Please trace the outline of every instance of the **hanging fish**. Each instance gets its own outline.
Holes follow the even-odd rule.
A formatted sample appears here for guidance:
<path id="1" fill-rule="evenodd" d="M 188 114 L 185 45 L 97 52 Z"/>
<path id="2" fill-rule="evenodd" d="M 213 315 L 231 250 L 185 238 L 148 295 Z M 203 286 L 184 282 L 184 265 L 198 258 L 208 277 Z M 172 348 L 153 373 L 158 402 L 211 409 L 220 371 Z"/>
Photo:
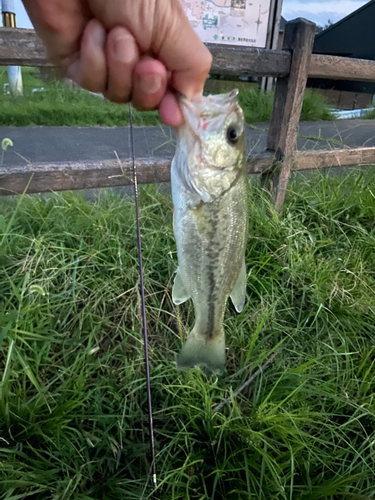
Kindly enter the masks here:
<path id="1" fill-rule="evenodd" d="M 181 304 L 191 298 L 195 308 L 195 324 L 176 360 L 180 369 L 186 369 L 198 365 L 203 365 L 215 372 L 221 371 L 225 363 L 225 338 L 223 324 L 226 303 L 229 295 L 238 313 L 242 311 L 246 296 L 246 282 L 245 253 L 248 226 L 245 139 L 244 116 L 237 100 L 238 90 L 229 93 L 204 97 L 201 103 L 192 102 L 182 97 L 180 102 L 185 118 L 185 123 L 177 129 L 177 149 L 172 163 L 171 174 L 172 195 L 174 208 L 174 232 L 177 246 L 178 266 L 172 292 L 172 299 L 175 304 Z"/>

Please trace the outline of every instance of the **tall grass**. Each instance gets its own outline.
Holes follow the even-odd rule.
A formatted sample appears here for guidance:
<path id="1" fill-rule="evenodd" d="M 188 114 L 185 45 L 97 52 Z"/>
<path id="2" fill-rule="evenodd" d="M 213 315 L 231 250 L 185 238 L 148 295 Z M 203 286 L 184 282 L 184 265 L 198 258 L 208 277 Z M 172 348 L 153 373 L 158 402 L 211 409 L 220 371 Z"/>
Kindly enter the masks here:
<path id="1" fill-rule="evenodd" d="M 251 88 L 246 90 L 241 91 L 239 95 L 239 101 L 244 111 L 245 119 L 248 122 L 254 122 L 269 121 L 272 112 L 274 96 L 274 92 L 265 93 L 255 89 Z M 306 88 L 300 119 L 304 121 L 333 120 L 333 114 L 329 111 L 327 103 L 323 96 Z"/>
<path id="2" fill-rule="evenodd" d="M 314 176 L 291 183 L 283 213 L 276 215 L 262 192 L 253 182 L 250 189 L 249 239 L 247 248 L 248 294 L 245 310 L 238 316 L 230 305 L 224 321 L 228 348 L 226 370 L 217 378 L 198 368 L 179 373 L 173 360 L 194 320 L 191 302 L 176 308 L 171 301 L 171 286 L 177 263 L 172 228 L 171 198 L 150 187 L 141 190 L 141 217 L 157 461 L 158 486 L 156 499 L 365 500 L 375 497 L 375 325 L 375 176 L 358 173 L 347 176 Z M 94 205 L 75 192 L 0 200 L 0 499 L 148 499 L 153 492 L 149 478 L 149 437 L 140 314 L 139 283 L 133 203 L 104 190 Z M 278 353 L 270 366 L 230 404 L 215 414 L 212 409 L 241 385 L 274 352 Z"/>
<path id="3" fill-rule="evenodd" d="M 258 122 L 269 121 L 272 112 L 273 104 L 273 99 L 274 97 L 273 93 L 268 93 L 262 92 L 257 89 L 250 88 L 240 92 L 239 95 L 239 102 L 243 110 L 245 119 L 248 122 Z"/>
<path id="4" fill-rule="evenodd" d="M 0 125 L 27 126 L 31 125 L 58 126 L 119 126 L 128 125 L 128 109 L 126 105 L 115 104 L 78 88 L 74 89 L 66 88 L 60 82 L 55 82 L 42 92 L 30 93 L 26 90 L 23 97 L 15 97 L 9 96 L 0 102 Z M 160 122 L 157 111 L 140 112 L 133 110 L 134 125 L 158 125 Z"/>
<path id="5" fill-rule="evenodd" d="M 34 68 L 23 68 L 24 96 L 16 98 L 9 94 L 1 96 L 0 103 L 0 125 L 26 126 L 33 125 L 58 126 L 119 126 L 128 124 L 127 107 L 111 103 L 80 89 L 68 88 L 59 82 L 51 80 L 43 81 L 38 78 L 38 71 Z M 241 90 L 239 97 L 240 103 L 243 108 L 246 121 L 251 122 L 269 121 L 273 105 L 273 93 L 265 93 L 253 88 Z M 310 91 L 306 91 L 301 117 L 302 120 L 324 120 L 333 119 L 323 98 L 318 94 Z M 139 125 L 158 125 L 160 122 L 157 111 L 141 112 L 134 111 L 134 124 Z M 7 81 L 6 68 L 0 68 L 0 85 Z M 39 88 L 43 88 L 43 91 L 33 92 Z"/>
<path id="6" fill-rule="evenodd" d="M 127 106 L 115 104 L 78 88 L 70 88 L 55 80 L 50 80 L 43 81 L 38 78 L 38 70 L 34 68 L 23 68 L 24 95 L 15 97 L 10 94 L 2 96 L 0 100 L 0 125 L 7 126 L 28 126 L 32 125 L 57 126 L 115 126 L 128 125 L 128 113 Z M 160 123 L 157 111 L 139 113 L 134 109 L 133 116 L 135 125 L 156 125 Z M 7 77 L 5 69 L 0 69 L 0 83 L 5 82 Z M 41 91 L 33 91 L 36 89 L 44 89 Z"/>
<path id="7" fill-rule="evenodd" d="M 334 120 L 334 116 L 328 107 L 327 100 L 320 94 L 309 89 L 306 89 L 304 97 L 302 109 L 301 114 L 301 120 L 306 121 L 331 120 Z"/>
<path id="8" fill-rule="evenodd" d="M 375 109 L 373 106 L 371 109 L 370 107 L 367 113 L 366 111 L 366 113 L 363 117 L 363 118 L 370 119 L 375 119 Z"/>

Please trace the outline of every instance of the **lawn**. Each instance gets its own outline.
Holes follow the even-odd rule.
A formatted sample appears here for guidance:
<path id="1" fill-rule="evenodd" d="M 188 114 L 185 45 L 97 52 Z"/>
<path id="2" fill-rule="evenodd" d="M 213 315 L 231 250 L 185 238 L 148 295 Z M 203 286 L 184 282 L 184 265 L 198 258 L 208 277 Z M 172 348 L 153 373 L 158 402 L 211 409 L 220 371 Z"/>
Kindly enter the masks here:
<path id="1" fill-rule="evenodd" d="M 0 125 L 26 126 L 30 125 L 63 126 L 116 126 L 128 124 L 127 108 L 121 105 L 114 104 L 82 90 L 68 88 L 56 80 L 40 80 L 38 68 L 23 68 L 24 96 L 15 98 L 8 94 L 1 96 L 0 101 Z M 269 121 L 271 115 L 273 103 L 273 93 L 264 94 L 251 87 L 240 91 L 240 103 L 243 108 L 246 120 L 250 122 Z M 307 90 L 300 120 L 330 120 L 332 116 L 324 99 L 318 94 Z M 134 111 L 134 124 L 139 125 L 156 125 L 160 123 L 157 111 L 141 112 Z M 0 67 L 0 86 L 7 82 L 7 72 L 5 67 Z M 32 91 L 41 87 L 45 89 L 42 93 Z"/>
<path id="2" fill-rule="evenodd" d="M 375 119 L 375 107 L 373 107 L 368 110 L 368 111 L 364 116 L 364 118 L 371 119 Z"/>
<path id="3" fill-rule="evenodd" d="M 177 263 L 172 228 L 171 196 L 159 192 L 152 186 L 141 190 L 140 201 L 155 432 L 158 485 L 154 498 L 180 500 L 368 500 L 375 497 L 375 174 L 357 171 L 349 175 L 300 175 L 291 182 L 282 214 L 275 214 L 255 181 L 249 184 L 250 221 L 246 261 L 248 274 L 247 304 L 239 316 L 229 304 L 225 321 L 228 351 L 226 369 L 220 376 L 213 376 L 198 368 L 183 373 L 176 370 L 175 356 L 193 323 L 194 313 L 190 302 L 176 308 L 171 301 L 171 286 Z M 0 207 L 0 499 L 112 500 L 150 498 L 147 405 L 142 344 L 134 204 L 104 189 L 95 203 L 86 202 L 81 193 L 2 198 Z M 212 411 L 246 381 L 275 352 L 275 358 L 237 398 L 217 412 Z"/>
<path id="4" fill-rule="evenodd" d="M 56 80 L 41 81 L 38 77 L 40 71 L 36 68 L 23 68 L 24 96 L 15 98 L 9 94 L 0 97 L 0 125 L 25 126 L 33 125 L 56 126 L 119 126 L 128 124 L 128 110 L 127 106 L 115 104 L 77 88 L 69 88 Z M 141 113 L 133 110 L 133 121 L 135 125 L 157 125 L 161 122 L 158 117 L 158 113 L 154 111 Z M 0 86 L 7 81 L 7 75 L 6 68 L 0 66 Z M 44 91 L 33 92 L 34 89 L 44 88 Z"/>

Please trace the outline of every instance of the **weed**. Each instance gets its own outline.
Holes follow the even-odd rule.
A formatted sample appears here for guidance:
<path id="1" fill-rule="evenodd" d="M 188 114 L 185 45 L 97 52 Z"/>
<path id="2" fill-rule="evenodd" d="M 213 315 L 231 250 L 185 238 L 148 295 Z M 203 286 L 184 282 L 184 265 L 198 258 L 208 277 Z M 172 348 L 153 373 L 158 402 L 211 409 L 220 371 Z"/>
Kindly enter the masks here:
<path id="1" fill-rule="evenodd" d="M 127 110 L 124 106 L 111 103 L 106 100 L 77 88 L 68 88 L 61 83 L 52 79 L 41 81 L 35 68 L 23 68 L 24 92 L 24 97 L 14 97 L 10 95 L 4 95 L 0 101 L 0 125 L 24 126 L 33 125 L 58 126 L 119 126 L 128 124 L 128 117 Z M 253 88 L 241 90 L 239 98 L 247 122 L 269 121 L 273 105 L 273 93 L 265 93 Z M 307 90 L 301 116 L 302 120 L 324 120 L 332 118 L 322 97 L 318 94 Z M 134 110 L 133 117 L 135 125 L 158 125 L 160 122 L 157 111 L 138 112 Z M 0 84 L 7 81 L 6 69 L 0 67 Z M 38 91 L 41 87 L 44 91 Z"/>
<path id="2" fill-rule="evenodd" d="M 373 107 L 371 108 L 369 108 L 369 109 L 365 114 L 363 117 L 363 118 L 368 119 L 375 119 L 375 108 Z"/>
<path id="3" fill-rule="evenodd" d="M 320 142 L 324 142 L 328 144 L 339 146 L 343 146 L 345 145 L 344 141 L 332 138 L 325 138 L 321 136 L 311 135 L 306 135 L 300 134 L 299 138 L 302 138 L 313 141 Z"/>
<path id="4" fill-rule="evenodd" d="M 306 89 L 301 113 L 301 120 L 304 121 L 330 120 L 334 120 L 334 115 L 329 111 L 326 99 L 320 94 L 309 89 Z"/>
<path id="5" fill-rule="evenodd" d="M 248 122 L 254 122 L 269 121 L 272 112 L 274 96 L 273 92 L 266 93 L 252 88 L 240 92 L 239 97 L 240 104 L 244 111 L 245 119 Z M 332 120 L 333 116 L 329 110 L 326 102 L 321 95 L 308 89 L 307 89 L 305 93 L 301 114 L 301 121 Z"/>
<path id="6" fill-rule="evenodd" d="M 249 233 L 246 259 L 248 275 L 247 304 L 238 316 L 229 304 L 224 323 L 228 348 L 226 370 L 219 378 L 198 369 L 178 373 L 174 360 L 194 317 L 191 301 L 177 308 L 171 301 L 171 286 L 177 263 L 172 227 L 172 200 L 151 186 L 140 191 L 141 217 L 158 476 L 157 499 L 363 500 L 375 497 L 375 326 L 375 176 L 358 172 L 345 177 L 320 175 L 292 179 L 283 212 L 267 216 L 272 207 L 255 182 L 251 183 Z M 80 192 L 1 199 L 0 211 L 0 499 L 137 499 L 150 497 L 148 450 L 147 404 L 139 310 L 138 276 L 134 207 L 130 198 L 122 199 L 103 189 L 96 203 L 86 202 Z M 218 413 L 212 409 L 236 391 L 275 351 L 277 355 L 266 370 Z"/>

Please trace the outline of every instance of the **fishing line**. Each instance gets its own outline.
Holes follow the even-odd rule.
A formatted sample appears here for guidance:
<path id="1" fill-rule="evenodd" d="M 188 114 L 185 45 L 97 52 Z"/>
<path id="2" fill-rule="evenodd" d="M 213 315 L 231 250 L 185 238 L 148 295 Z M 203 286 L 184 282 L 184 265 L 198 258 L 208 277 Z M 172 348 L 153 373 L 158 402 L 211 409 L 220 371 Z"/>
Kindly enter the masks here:
<path id="1" fill-rule="evenodd" d="M 128 103 L 129 115 L 130 143 L 132 158 L 132 169 L 134 188 L 135 205 L 137 229 L 137 240 L 139 261 L 140 281 L 141 296 L 142 318 L 142 323 L 144 342 L 145 365 L 148 403 L 149 426 L 150 432 L 151 458 L 151 470 L 154 486 L 157 487 L 154 434 L 151 393 L 150 374 L 149 364 L 148 341 L 145 300 L 143 272 L 141 237 L 139 214 L 138 193 L 137 174 L 136 170 L 135 153 L 133 130 L 133 125 L 131 105 Z"/>

